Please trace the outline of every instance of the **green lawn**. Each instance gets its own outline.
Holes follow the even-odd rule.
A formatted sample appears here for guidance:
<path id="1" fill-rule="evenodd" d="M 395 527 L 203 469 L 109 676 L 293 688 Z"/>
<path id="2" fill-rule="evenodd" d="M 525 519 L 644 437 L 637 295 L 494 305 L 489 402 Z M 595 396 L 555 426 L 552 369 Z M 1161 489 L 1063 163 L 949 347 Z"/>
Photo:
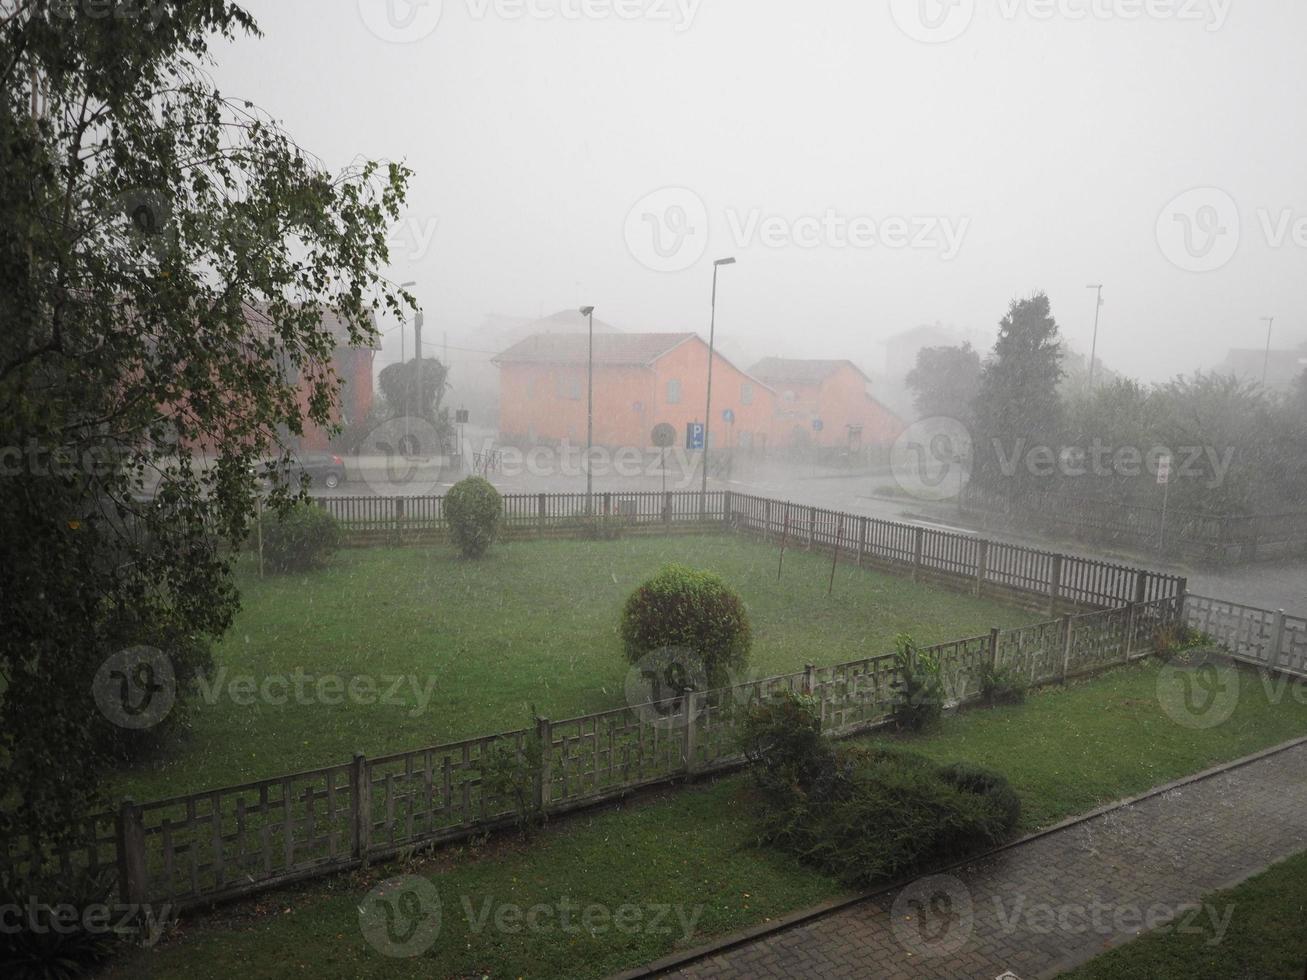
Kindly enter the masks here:
<path id="1" fill-rule="evenodd" d="M 1230 927 L 1220 943 L 1211 946 L 1211 937 L 1174 930 L 1147 935 L 1097 958 L 1065 976 L 1070 980 L 1289 980 L 1303 980 L 1307 966 L 1307 851 L 1280 863 L 1236 887 L 1204 896 L 1204 903 L 1219 910 L 1232 909 Z"/>
<path id="2" fill-rule="evenodd" d="M 843 565 L 837 572 L 834 595 L 827 597 L 830 560 L 795 550 L 786 554 L 783 582 L 776 581 L 777 548 L 742 536 L 683 536 L 601 541 L 526 541 L 496 545 L 483 561 L 461 561 L 447 547 L 355 550 L 340 553 L 330 569 L 308 575 L 259 578 L 242 568 L 243 609 L 215 656 L 224 671 L 217 699 L 198 703 L 189 740 L 154 766 L 118 775 L 112 792 L 147 800 L 347 761 L 357 750 L 376 755 L 527 726 L 530 706 L 555 719 L 609 709 L 623 703 L 626 669 L 616 628 L 624 598 L 664 563 L 676 561 L 717 571 L 741 592 L 756 632 L 751 668 L 763 677 L 892 651 L 894 634 L 905 631 L 924 644 L 958 638 L 1038 618 L 986 601 Z M 352 681 L 369 676 L 376 685 L 377 704 L 362 704 L 343 696 Z M 251 677 L 253 690 L 231 692 L 230 681 Z M 253 694 L 267 683 L 275 704 Z M 394 696 L 381 703 L 396 678 L 403 679 Z M 330 684 L 319 699 L 317 684 L 325 676 Z"/>
<path id="3" fill-rule="evenodd" d="M 786 855 L 751 845 L 751 798 L 743 775 L 665 793 L 649 800 L 556 822 L 528 846 L 498 839 L 481 848 L 446 850 L 424 861 L 376 868 L 366 875 L 337 876 L 272 894 L 188 922 L 181 935 L 117 963 L 113 977 L 204 978 L 310 976 L 317 978 L 390 977 L 598 977 L 841 894 L 838 882 L 804 867 Z M 1060 689 L 1036 693 L 1025 705 L 967 712 L 945 720 L 940 731 L 911 743 L 935 759 L 968 759 L 1006 772 L 1024 801 L 1023 830 L 1030 830 L 1307 732 L 1307 707 L 1290 697 L 1271 704 L 1257 675 L 1245 673 L 1239 703 L 1228 722 L 1200 731 L 1170 722 L 1158 703 L 1156 664 L 1147 662 Z M 411 960 L 382 956 L 361 935 L 359 904 L 376 883 L 404 872 L 429 878 L 439 893 L 443 925 L 427 952 Z M 691 935 L 685 937 L 673 912 L 670 932 L 503 931 L 495 927 L 494 910 L 508 905 L 557 907 L 565 900 L 580 906 L 679 907 L 688 920 L 702 907 Z M 477 915 L 491 913 L 479 931 Z"/>

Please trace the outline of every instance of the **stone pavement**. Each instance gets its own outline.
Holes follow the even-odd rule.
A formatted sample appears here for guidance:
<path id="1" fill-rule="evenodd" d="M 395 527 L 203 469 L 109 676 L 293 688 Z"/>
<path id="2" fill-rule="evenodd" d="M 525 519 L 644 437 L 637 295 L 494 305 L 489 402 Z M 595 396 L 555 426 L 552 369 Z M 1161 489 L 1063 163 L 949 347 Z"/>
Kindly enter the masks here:
<path id="1" fill-rule="evenodd" d="M 1232 909 L 1199 905 L 1203 895 L 1231 885 L 1307 847 L 1307 743 L 1054 831 L 947 874 L 926 877 L 893 894 L 870 899 L 698 961 L 668 975 L 689 978 L 948 978 L 1049 977 L 1153 928 L 1194 931 L 1215 945 L 1224 936 Z"/>

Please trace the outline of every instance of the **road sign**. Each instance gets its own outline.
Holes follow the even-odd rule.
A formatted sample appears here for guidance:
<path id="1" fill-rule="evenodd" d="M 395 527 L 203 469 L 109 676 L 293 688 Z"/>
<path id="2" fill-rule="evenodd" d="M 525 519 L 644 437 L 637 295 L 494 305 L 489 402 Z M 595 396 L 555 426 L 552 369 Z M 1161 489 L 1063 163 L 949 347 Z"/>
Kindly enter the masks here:
<path id="1" fill-rule="evenodd" d="M 735 420 L 735 415 L 732 409 L 727 409 L 723 410 L 722 416 L 724 421 L 728 424 L 733 424 Z"/>
<path id="2" fill-rule="evenodd" d="M 1163 455 L 1158 458 L 1157 481 L 1159 485 L 1168 485 L 1169 483 L 1172 458 L 1170 455 Z"/>
<path id="3" fill-rule="evenodd" d="M 675 439 L 675 430 L 673 426 L 664 422 L 656 425 L 653 429 L 651 435 L 651 439 L 654 446 L 658 448 L 669 448 L 674 445 Z"/>
<path id="4" fill-rule="evenodd" d="M 814 418 L 812 421 L 812 427 L 813 431 L 818 432 L 822 431 L 824 427 L 823 421 L 819 418 Z"/>
<path id="5" fill-rule="evenodd" d="M 686 432 L 686 448 L 689 450 L 704 450 L 704 424 L 696 422 L 688 422 Z"/>

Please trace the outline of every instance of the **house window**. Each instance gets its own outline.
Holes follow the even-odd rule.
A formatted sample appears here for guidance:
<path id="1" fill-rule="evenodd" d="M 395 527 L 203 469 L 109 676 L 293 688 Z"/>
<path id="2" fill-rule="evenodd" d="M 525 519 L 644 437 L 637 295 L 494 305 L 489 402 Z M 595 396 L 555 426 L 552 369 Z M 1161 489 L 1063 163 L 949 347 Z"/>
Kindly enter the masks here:
<path id="1" fill-rule="evenodd" d="M 789 403 L 793 403 L 796 397 L 794 391 L 790 390 L 786 390 L 782 397 L 785 402 Z"/>
<path id="2" fill-rule="evenodd" d="M 741 394 L 740 396 L 742 405 L 750 405 L 753 403 L 754 391 L 753 385 L 749 382 L 744 382 L 741 386 Z"/>
<path id="3" fill-rule="evenodd" d="M 572 400 L 580 400 L 582 393 L 582 386 L 580 376 L 574 376 L 569 379 L 568 386 L 568 398 Z"/>
<path id="4" fill-rule="evenodd" d="M 669 404 L 679 404 L 681 400 L 682 392 L 681 380 L 677 379 L 669 379 L 667 383 L 666 394 L 666 402 Z"/>

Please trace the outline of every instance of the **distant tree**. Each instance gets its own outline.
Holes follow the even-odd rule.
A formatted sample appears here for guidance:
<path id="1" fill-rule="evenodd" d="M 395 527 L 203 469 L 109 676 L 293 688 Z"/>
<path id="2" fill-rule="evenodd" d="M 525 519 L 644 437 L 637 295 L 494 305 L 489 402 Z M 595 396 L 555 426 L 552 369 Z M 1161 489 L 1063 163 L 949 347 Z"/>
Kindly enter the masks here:
<path id="1" fill-rule="evenodd" d="M 1055 443 L 1061 428 L 1062 406 L 1057 387 L 1063 376 L 1062 362 L 1064 350 L 1047 295 L 1041 291 L 1028 298 L 1013 300 L 999 327 L 999 335 L 992 354 L 983 369 L 975 407 L 976 416 L 974 480 L 991 491 L 1018 492 L 1036 479 L 1023 463 L 1027 452 L 1042 446 L 1056 453 Z"/>
<path id="2" fill-rule="evenodd" d="M 1063 362 L 1064 375 L 1060 383 L 1059 390 L 1064 399 L 1077 399 L 1089 397 L 1090 393 L 1089 387 L 1090 377 L 1088 356 L 1068 348 L 1065 352 Z M 1094 358 L 1095 368 L 1093 375 L 1093 382 L 1095 391 L 1123 378 L 1121 374 L 1107 367 L 1100 358 Z"/>
<path id="3" fill-rule="evenodd" d="M 0 480 L 0 636 L 0 840 L 41 843 L 73 836 L 76 818 L 97 805 L 115 718 L 91 691 L 102 673 L 114 691 L 140 686 L 117 705 L 123 718 L 156 703 L 172 672 L 178 699 L 188 692 L 198 661 L 181 652 L 226 630 L 238 605 L 230 566 L 256 515 L 256 463 L 310 423 L 330 429 L 340 383 L 329 365 L 337 340 L 324 318 L 343 320 L 354 345 L 370 343 L 377 309 L 400 315 L 413 299 L 381 277 L 388 259 L 384 230 L 399 218 L 409 172 L 401 165 L 360 161 L 342 173 L 330 173 L 256 106 L 220 94 L 207 71 L 210 47 L 258 30 L 247 11 L 226 1 L 147 3 L 107 0 L 94 15 L 43 0 L 8 5 L 0 23 L 0 396 L 0 447 L 22 447 L 19 459 L 6 449 Z M 145 643 L 169 661 L 133 661 Z M 287 509 L 293 492 L 282 484 L 273 505 Z"/>
<path id="4" fill-rule="evenodd" d="M 982 368 L 980 356 L 967 342 L 959 346 L 924 348 L 918 352 L 915 367 L 906 375 L 906 383 L 913 392 L 914 406 L 922 418 L 941 417 L 956 419 L 969 427 L 973 419 L 973 404 L 979 391 Z"/>
<path id="5" fill-rule="evenodd" d="M 437 358 L 422 358 L 391 364 L 379 372 L 378 383 L 383 399 L 381 408 L 384 413 L 382 421 L 407 415 L 423 419 L 435 426 L 442 446 L 449 444 L 453 431 L 448 409 L 442 405 L 448 386 L 448 368 Z M 418 377 L 422 377 L 420 405 Z"/>
<path id="6" fill-rule="evenodd" d="M 1095 496 L 1118 502 L 1131 500 L 1150 479 L 1119 472 L 1113 461 L 1118 451 L 1129 453 L 1131 446 L 1142 452 L 1154 444 L 1161 410 L 1160 400 L 1151 390 L 1131 379 L 1116 379 L 1100 386 L 1096 383 L 1092 395 L 1085 393 L 1067 404 L 1061 444 L 1085 451 L 1086 458 L 1069 468 L 1072 475 L 1065 475 L 1060 469 L 1058 481 L 1066 492 L 1084 496 Z M 1085 470 L 1083 474 L 1076 475 L 1077 469 Z"/>

